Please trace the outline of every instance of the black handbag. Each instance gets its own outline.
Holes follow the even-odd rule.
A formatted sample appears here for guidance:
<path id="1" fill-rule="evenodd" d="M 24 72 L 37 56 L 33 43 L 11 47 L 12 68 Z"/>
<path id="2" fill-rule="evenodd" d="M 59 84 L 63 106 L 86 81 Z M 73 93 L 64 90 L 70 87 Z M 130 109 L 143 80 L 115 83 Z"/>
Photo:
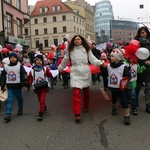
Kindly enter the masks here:
<path id="1" fill-rule="evenodd" d="M 34 90 L 42 90 L 43 88 L 48 88 L 48 82 L 46 81 L 46 78 L 45 75 L 44 76 L 45 77 L 45 80 L 41 82 L 38 83 L 34 83 L 33 87 L 34 87 Z M 34 71 L 34 81 L 35 81 L 35 71 Z M 43 71 L 44 71 L 44 68 L 43 68 Z M 44 73 L 44 74 L 46 74 Z"/>
<path id="2" fill-rule="evenodd" d="M 34 89 L 37 90 L 42 90 L 44 88 L 48 88 L 48 82 L 46 81 L 42 81 L 44 82 L 36 83 L 34 85 Z"/>

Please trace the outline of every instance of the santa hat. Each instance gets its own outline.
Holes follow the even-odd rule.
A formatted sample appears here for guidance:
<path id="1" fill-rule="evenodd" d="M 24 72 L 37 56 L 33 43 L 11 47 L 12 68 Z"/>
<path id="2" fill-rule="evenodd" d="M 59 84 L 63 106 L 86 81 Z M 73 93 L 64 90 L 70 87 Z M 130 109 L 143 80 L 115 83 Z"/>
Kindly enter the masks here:
<path id="1" fill-rule="evenodd" d="M 113 52 L 112 50 L 111 55 L 113 55 L 118 61 L 123 60 L 125 52 L 125 50 L 123 49 L 113 49 Z"/>
<path id="2" fill-rule="evenodd" d="M 100 55 L 106 57 L 107 57 L 106 53 L 104 52 Z"/>
<path id="3" fill-rule="evenodd" d="M 55 50 L 56 48 L 56 46 L 55 45 L 51 45 L 51 50 Z"/>
<path id="4" fill-rule="evenodd" d="M 66 48 L 65 44 L 63 42 L 59 47 L 60 50 L 65 50 Z"/>

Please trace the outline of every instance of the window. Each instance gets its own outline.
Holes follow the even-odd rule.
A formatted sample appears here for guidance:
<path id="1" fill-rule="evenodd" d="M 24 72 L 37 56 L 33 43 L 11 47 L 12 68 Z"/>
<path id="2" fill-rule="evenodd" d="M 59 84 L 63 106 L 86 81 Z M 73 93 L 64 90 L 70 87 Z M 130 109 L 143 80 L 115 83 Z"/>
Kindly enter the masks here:
<path id="1" fill-rule="evenodd" d="M 7 28 L 7 34 L 13 34 L 13 29 L 12 20 L 12 16 L 10 14 L 6 14 L 7 20 L 7 25 L 6 30 Z"/>
<path id="2" fill-rule="evenodd" d="M 34 19 L 34 23 L 37 24 L 38 24 L 38 19 Z"/>
<path id="3" fill-rule="evenodd" d="M 17 9 L 19 9 L 20 11 L 21 7 L 21 0 L 16 0 L 16 5 Z"/>
<path id="4" fill-rule="evenodd" d="M 48 47 L 48 40 L 44 40 L 44 46 L 47 47 Z"/>
<path id="5" fill-rule="evenodd" d="M 39 40 L 36 40 L 35 43 L 35 47 L 38 48 L 39 48 Z"/>
<path id="6" fill-rule="evenodd" d="M 63 15 L 62 17 L 62 21 L 66 21 L 66 15 Z"/>
<path id="7" fill-rule="evenodd" d="M 44 34 L 45 34 L 49 33 L 47 32 L 47 28 L 44 28 Z"/>
<path id="8" fill-rule="evenodd" d="M 24 31 L 25 35 L 28 35 L 29 34 L 28 29 L 25 29 Z"/>
<path id="9" fill-rule="evenodd" d="M 54 45 L 58 46 L 58 39 L 54 39 L 54 43 L 53 41 Z"/>
<path id="10" fill-rule="evenodd" d="M 5 0 L 6 2 L 12 4 L 12 0 Z"/>
<path id="11" fill-rule="evenodd" d="M 47 18 L 43 18 L 43 23 L 47 23 Z"/>
<path id="12" fill-rule="evenodd" d="M 40 8 L 40 13 L 43 13 L 48 12 L 48 7 L 44 7 Z"/>
<path id="13" fill-rule="evenodd" d="M 73 16 L 73 20 L 75 21 L 75 16 Z"/>
<path id="14" fill-rule="evenodd" d="M 63 32 L 67 32 L 67 27 L 65 26 L 63 26 Z"/>
<path id="15" fill-rule="evenodd" d="M 17 20 L 17 35 L 18 37 L 22 37 L 22 20 L 18 19 Z"/>
<path id="16" fill-rule="evenodd" d="M 57 28 L 55 26 L 53 29 L 53 33 L 57 33 Z"/>
<path id="17" fill-rule="evenodd" d="M 140 7 L 138 8 L 143 9 L 144 7 L 144 5 L 142 4 L 138 6 Z"/>
<path id="18" fill-rule="evenodd" d="M 76 27 L 74 27 L 74 33 L 76 33 Z"/>
<path id="19" fill-rule="evenodd" d="M 38 29 L 35 29 L 35 35 L 38 35 Z"/>
<path id="20" fill-rule="evenodd" d="M 56 22 L 57 20 L 55 15 L 53 18 L 53 22 Z"/>
<path id="21" fill-rule="evenodd" d="M 60 6 L 53 6 L 53 11 L 59 11 L 60 10 Z"/>

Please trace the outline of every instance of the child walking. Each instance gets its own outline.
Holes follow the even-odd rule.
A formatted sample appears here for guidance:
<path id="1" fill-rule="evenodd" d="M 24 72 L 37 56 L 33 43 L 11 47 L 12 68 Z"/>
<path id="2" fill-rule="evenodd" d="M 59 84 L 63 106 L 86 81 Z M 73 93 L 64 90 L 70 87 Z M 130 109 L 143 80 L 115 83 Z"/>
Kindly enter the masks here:
<path id="1" fill-rule="evenodd" d="M 1 83 L 1 88 L 3 92 L 5 86 L 5 82 L 6 83 L 8 91 L 8 97 L 6 101 L 6 116 L 4 118 L 5 121 L 8 122 L 11 120 L 12 109 L 13 105 L 14 97 L 16 96 L 18 103 L 18 110 L 17 115 L 19 116 L 23 114 L 23 102 L 22 89 L 21 91 L 23 83 L 24 84 L 28 84 L 27 74 L 24 68 L 18 61 L 18 57 L 16 53 L 12 52 L 9 56 L 10 63 L 8 66 L 7 63 L 4 67 L 4 70 L 2 71 L 1 78 L 2 78 Z"/>
<path id="2" fill-rule="evenodd" d="M 100 68 L 103 80 L 104 90 L 105 91 L 107 91 L 108 85 L 107 72 L 107 67 L 110 62 L 109 61 L 107 58 L 107 56 L 105 52 L 104 51 L 101 55 L 101 59 L 99 59 L 104 61 L 103 65 L 100 66 Z"/>
<path id="3" fill-rule="evenodd" d="M 52 77 L 52 75 L 48 67 L 44 67 L 44 63 L 43 56 L 39 54 L 37 55 L 36 56 L 34 60 L 35 65 L 32 68 L 30 72 L 28 77 L 29 81 L 29 84 L 33 86 L 33 89 L 36 94 L 37 94 L 38 100 L 40 104 L 39 114 L 38 115 L 37 119 L 40 121 L 44 120 L 43 119 L 44 112 L 48 111 L 47 110 L 46 102 L 45 97 L 46 99 L 46 93 L 47 93 L 50 86 L 49 82 L 47 77 Z M 34 88 L 34 84 L 44 82 L 42 81 L 46 81 L 48 82 L 48 86 L 49 87 L 40 87 L 42 88 L 37 90 Z"/>
<path id="4" fill-rule="evenodd" d="M 107 67 L 108 75 L 108 86 L 111 92 L 112 100 L 112 115 L 117 115 L 117 101 L 119 97 L 122 108 L 123 106 L 124 114 L 124 122 L 126 125 L 130 124 L 130 110 L 128 106 L 127 96 L 126 95 L 126 91 L 124 90 L 120 90 L 120 83 L 121 81 L 124 77 L 128 77 L 130 80 L 130 74 L 128 69 L 122 61 L 124 57 L 124 53 L 123 49 L 113 49 L 113 50 L 110 55 L 110 63 Z"/>

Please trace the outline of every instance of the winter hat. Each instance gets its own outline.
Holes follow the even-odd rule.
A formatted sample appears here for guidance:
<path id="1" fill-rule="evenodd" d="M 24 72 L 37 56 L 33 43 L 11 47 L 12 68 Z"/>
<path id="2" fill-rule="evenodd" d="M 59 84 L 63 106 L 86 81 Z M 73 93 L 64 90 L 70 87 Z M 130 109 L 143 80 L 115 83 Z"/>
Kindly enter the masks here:
<path id="1" fill-rule="evenodd" d="M 9 54 L 9 60 L 10 58 L 10 57 L 14 56 L 17 60 L 18 58 L 18 57 L 17 53 L 13 52 Z"/>
<path id="2" fill-rule="evenodd" d="M 106 47 L 107 45 L 107 49 L 109 47 L 110 48 L 114 45 L 110 42 L 107 42 Z"/>
<path id="3" fill-rule="evenodd" d="M 123 60 L 125 52 L 125 50 L 123 49 L 113 49 L 113 50 L 110 55 L 113 55 L 118 61 Z"/>
<path id="4" fill-rule="evenodd" d="M 44 63 L 43 56 L 40 54 L 38 54 L 38 56 L 37 54 L 34 60 L 35 63 L 37 59 L 41 59 L 42 61 L 42 63 Z"/>
<path id="5" fill-rule="evenodd" d="M 106 53 L 104 52 L 100 55 L 106 57 L 107 57 Z"/>
<path id="6" fill-rule="evenodd" d="M 24 60 L 24 63 L 30 63 L 30 60 L 28 58 Z"/>

